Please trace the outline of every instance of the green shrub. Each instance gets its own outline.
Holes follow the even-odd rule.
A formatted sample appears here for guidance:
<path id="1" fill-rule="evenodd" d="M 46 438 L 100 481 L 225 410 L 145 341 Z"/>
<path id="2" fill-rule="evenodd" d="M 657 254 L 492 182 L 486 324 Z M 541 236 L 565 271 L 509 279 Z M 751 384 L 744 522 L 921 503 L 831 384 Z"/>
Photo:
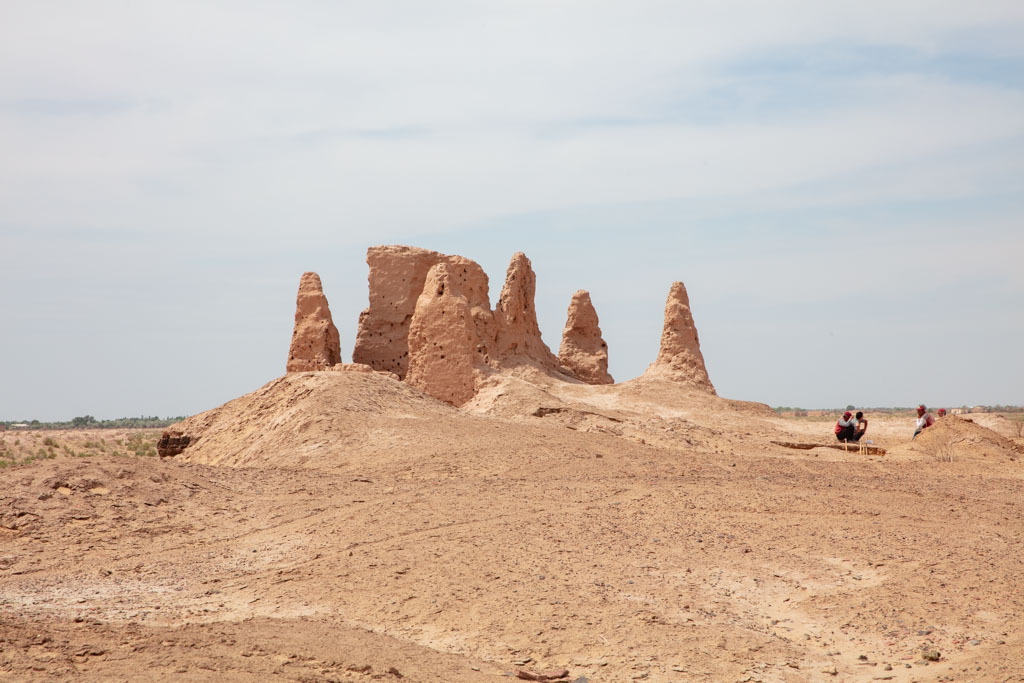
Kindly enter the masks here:
<path id="1" fill-rule="evenodd" d="M 137 456 L 142 457 L 157 456 L 155 445 L 156 438 L 153 434 L 135 433 L 130 436 L 126 444 L 127 449 L 132 452 Z"/>

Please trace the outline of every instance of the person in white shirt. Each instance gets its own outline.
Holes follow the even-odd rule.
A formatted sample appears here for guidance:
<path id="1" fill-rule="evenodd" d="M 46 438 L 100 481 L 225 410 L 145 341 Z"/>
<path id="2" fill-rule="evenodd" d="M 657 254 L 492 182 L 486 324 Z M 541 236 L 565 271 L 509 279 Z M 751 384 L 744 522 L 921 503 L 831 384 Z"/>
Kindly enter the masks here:
<path id="1" fill-rule="evenodd" d="M 917 411 L 918 418 L 916 424 L 916 428 L 914 433 L 912 439 L 916 439 L 917 435 L 927 428 L 934 424 L 934 418 L 926 409 L 925 405 L 922 404 L 918 406 Z"/>
<path id="2" fill-rule="evenodd" d="M 859 442 L 866 432 L 868 426 L 868 422 L 866 418 L 864 418 L 862 411 L 857 411 L 856 416 L 857 424 L 855 432 L 853 436 L 853 440 Z"/>

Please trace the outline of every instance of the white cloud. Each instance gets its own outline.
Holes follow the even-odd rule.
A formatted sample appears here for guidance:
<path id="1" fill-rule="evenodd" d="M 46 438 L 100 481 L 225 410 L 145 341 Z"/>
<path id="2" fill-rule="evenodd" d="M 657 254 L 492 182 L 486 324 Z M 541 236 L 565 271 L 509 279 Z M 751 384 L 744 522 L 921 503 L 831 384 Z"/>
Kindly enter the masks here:
<path id="1" fill-rule="evenodd" d="M 699 203 L 706 216 L 763 216 L 904 202 L 983 201 L 1021 186 L 1020 140 L 1024 137 L 1024 90 L 999 79 L 948 78 L 939 70 L 886 69 L 884 52 L 867 69 L 833 73 L 814 69 L 818 54 L 851 46 L 865 55 L 882 46 L 953 60 L 962 55 L 1022 64 L 1024 44 L 1007 38 L 1024 30 L 1024 5 L 1018 2 L 680 3 L 534 2 L 223 3 L 37 2 L 6 6 L 0 41 L 0 229 L 14 263 L 0 279 L 4 287 L 46 265 L 79 275 L 83 296 L 118 263 L 146 263 L 157 244 L 173 260 L 202 253 L 213 259 L 236 253 L 239 245 L 268 259 L 284 251 L 429 239 L 440 234 L 556 213 L 567 216 L 644 215 L 651 203 Z M 823 238 L 792 249 L 787 260 L 809 264 L 781 284 L 818 295 L 842 277 L 823 260 L 830 243 Z M 66 236 L 89 233 L 135 235 L 80 265 L 81 241 Z M 956 217 L 961 230 L 981 219 L 990 225 L 1020 225 L 1020 206 Z M 910 213 L 891 228 L 918 235 L 932 229 L 931 218 Z M 794 57 L 786 73 L 773 73 L 770 60 L 781 52 Z M 677 264 L 660 254 L 645 272 L 668 272 Z M 232 263 L 231 277 L 250 278 L 259 266 Z M 989 260 L 998 273 L 1015 272 L 1002 253 Z M 617 252 L 634 236 L 624 230 L 607 248 Z M 870 272 L 880 278 L 894 263 L 888 255 Z M 969 258 L 977 270 L 988 256 L 987 246 Z M 862 219 L 850 216 L 851 230 L 863 229 Z M 747 261 L 749 273 L 770 267 Z"/>

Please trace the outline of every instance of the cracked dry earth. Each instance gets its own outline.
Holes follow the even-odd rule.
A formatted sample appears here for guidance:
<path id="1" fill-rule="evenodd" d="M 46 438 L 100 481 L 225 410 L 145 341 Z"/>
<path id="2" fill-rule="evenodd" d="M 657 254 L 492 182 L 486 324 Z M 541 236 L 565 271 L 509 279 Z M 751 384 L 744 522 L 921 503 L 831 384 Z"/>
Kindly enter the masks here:
<path id="1" fill-rule="evenodd" d="M 113 680 L 500 681 L 522 670 L 568 669 L 568 681 L 1024 680 L 1024 565 L 1020 458 L 959 458 L 950 463 L 894 447 L 887 456 L 869 457 L 830 449 L 790 450 L 770 444 L 772 439 L 826 439 L 832 424 L 786 420 L 717 403 L 685 410 L 670 406 L 674 429 L 652 414 L 609 413 L 607 398 L 591 402 L 588 414 L 607 414 L 621 433 L 557 421 L 558 412 L 514 418 L 457 411 L 410 394 L 393 432 L 370 416 L 344 424 L 334 442 L 310 427 L 290 446 L 305 462 L 268 452 L 258 466 L 191 462 L 187 452 L 173 459 L 107 456 L 43 460 L 0 471 L 0 680 L 74 678 Z M 334 375 L 327 399 L 358 402 L 393 379 Z M 876 444 L 891 448 L 906 440 L 906 419 L 872 421 Z M 268 420 L 266 404 L 247 418 L 240 410 L 233 420 Z"/>

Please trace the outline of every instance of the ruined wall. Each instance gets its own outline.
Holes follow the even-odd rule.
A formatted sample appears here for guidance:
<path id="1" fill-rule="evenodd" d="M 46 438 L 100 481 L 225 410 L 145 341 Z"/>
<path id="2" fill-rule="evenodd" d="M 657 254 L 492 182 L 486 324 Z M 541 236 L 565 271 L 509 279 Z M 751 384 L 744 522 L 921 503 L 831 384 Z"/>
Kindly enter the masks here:
<path id="1" fill-rule="evenodd" d="M 599 320 L 589 294 L 586 290 L 579 290 L 573 294 L 567 314 L 567 320 L 563 333 L 558 358 L 563 370 L 574 377 L 589 384 L 613 384 L 614 380 L 608 372 L 608 351 L 599 326 Z"/>
<path id="2" fill-rule="evenodd" d="M 352 362 L 394 375 L 449 403 L 460 405 L 471 398 L 488 375 L 525 366 L 562 379 L 572 377 L 590 384 L 614 384 L 608 369 L 608 352 L 589 293 L 581 289 L 573 295 L 557 358 L 541 338 L 535 306 L 536 277 L 529 259 L 520 251 L 512 257 L 496 309 L 490 310 L 487 277 L 480 265 L 463 257 L 407 246 L 391 245 L 372 247 L 367 251 L 369 305 L 360 315 Z M 659 355 L 642 377 L 668 379 L 715 393 L 704 363 L 684 284 L 675 282 L 668 293 Z M 296 315 L 296 330 L 288 368 L 321 369 L 340 362 L 340 354 L 333 356 L 330 316 L 317 275 L 307 272 L 300 287 L 299 311 Z"/>
<path id="3" fill-rule="evenodd" d="M 656 360 L 642 376 L 670 379 L 715 393 L 714 388 L 709 378 L 701 351 L 697 332 L 692 316 L 687 292 L 682 282 L 673 282 L 666 303 L 660 349 Z"/>
<path id="4" fill-rule="evenodd" d="M 406 381 L 434 397 L 454 405 L 462 405 L 476 394 L 478 380 L 489 370 L 481 350 L 486 346 L 479 337 L 473 314 L 472 305 L 462 289 L 462 282 L 453 271 L 454 267 L 442 261 L 432 267 L 426 276 L 424 289 L 418 298 L 411 322 L 408 340 L 409 360 Z"/>
<path id="5" fill-rule="evenodd" d="M 529 259 L 521 252 L 517 252 L 510 261 L 501 295 L 494 312 L 496 335 L 492 354 L 493 363 L 498 367 L 512 367 L 523 364 L 531 364 L 549 371 L 559 371 L 559 361 L 542 340 L 536 315 L 535 303 L 536 277 Z"/>
<path id="6" fill-rule="evenodd" d="M 301 277 L 298 291 L 293 331 L 286 368 L 286 372 L 296 372 L 326 370 L 335 364 L 341 362 L 340 343 L 338 331 L 333 322 L 327 299 L 323 293 L 321 280 L 316 272 L 306 272 Z"/>
<path id="7" fill-rule="evenodd" d="M 487 276 L 478 264 L 461 256 L 451 256 L 424 249 L 395 245 L 370 247 L 367 253 L 367 263 L 369 267 L 369 306 L 360 314 L 356 343 L 353 352 L 353 362 L 366 364 L 379 371 L 391 371 L 404 380 L 408 371 L 409 357 L 409 329 L 419 296 L 423 291 L 427 274 L 433 266 L 443 262 L 449 266 L 449 277 L 458 283 L 459 290 L 466 298 L 472 317 L 481 337 L 486 338 L 492 335 L 493 318 L 490 309 Z"/>

